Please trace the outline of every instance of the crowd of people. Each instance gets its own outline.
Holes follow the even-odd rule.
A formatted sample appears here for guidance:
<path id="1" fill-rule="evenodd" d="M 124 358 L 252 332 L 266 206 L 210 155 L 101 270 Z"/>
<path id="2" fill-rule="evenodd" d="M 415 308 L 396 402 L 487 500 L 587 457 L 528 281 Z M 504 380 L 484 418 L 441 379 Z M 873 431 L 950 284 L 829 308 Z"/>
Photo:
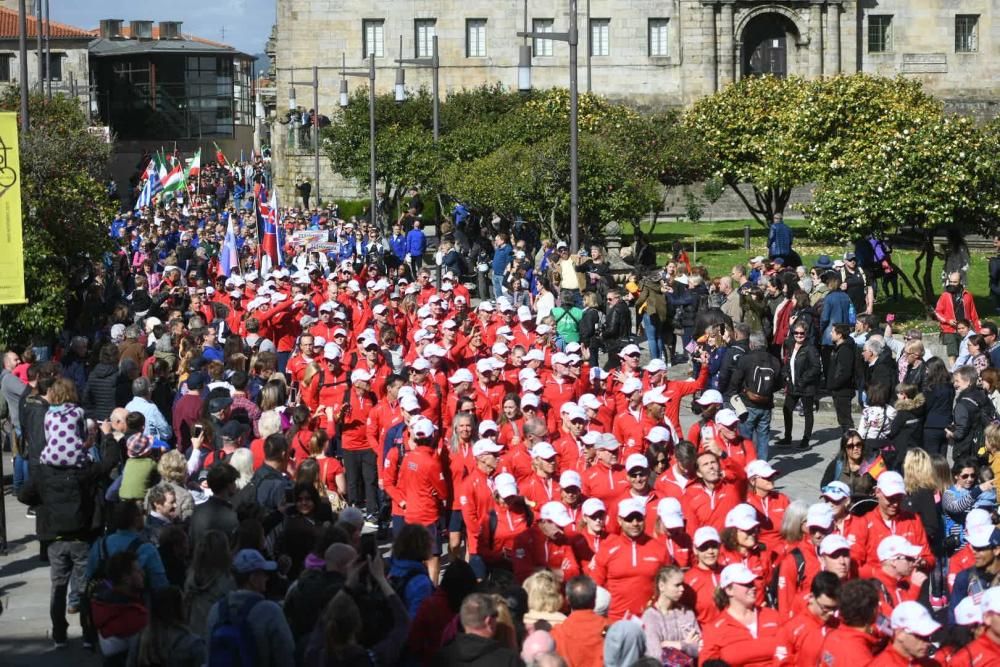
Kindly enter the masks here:
<path id="1" fill-rule="evenodd" d="M 950 272 L 935 311 L 948 359 L 932 356 L 916 329 L 897 338 L 891 321 L 875 319 L 876 275 L 855 252 L 802 265 L 784 222 L 776 219 L 767 253 L 714 278 L 680 249 L 660 266 L 616 282 L 599 246 L 577 255 L 562 240 L 536 240 L 522 228 L 496 234 L 486 267 L 466 267 L 451 236 L 441 239 L 433 259 L 422 234 L 416 193 L 385 242 L 366 220 L 340 220 L 330 209 L 281 211 L 288 237 L 281 267 L 255 264 L 260 239 L 252 208 L 267 184 L 262 165 L 206 166 L 207 192 L 191 202 L 122 214 L 111 225 L 119 250 L 93 269 L 96 278 L 54 356 L 33 347 L 5 352 L 0 387 L 13 436 L 15 493 L 36 519 L 41 551 L 51 570 L 51 636 L 58 648 L 68 644 L 69 616 L 78 614 L 84 639 L 108 665 L 566 665 L 570 667 L 656 665 L 990 665 L 1000 660 L 1000 546 L 993 475 L 1000 466 L 1000 344 L 995 323 L 980 319 L 962 273 Z M 815 410 L 829 395 L 843 436 L 812 497 L 792 500 L 779 490 L 771 449 L 791 448 L 793 420 L 805 421 L 798 449 L 810 449 Z M 231 222 L 241 240 L 241 268 L 220 272 L 219 247 Z M 327 230 L 332 249 L 316 252 L 291 240 L 294 229 Z M 491 272 L 491 285 L 476 295 L 464 281 L 479 268 Z M 771 415 L 781 402 L 784 436 L 772 442 Z"/>

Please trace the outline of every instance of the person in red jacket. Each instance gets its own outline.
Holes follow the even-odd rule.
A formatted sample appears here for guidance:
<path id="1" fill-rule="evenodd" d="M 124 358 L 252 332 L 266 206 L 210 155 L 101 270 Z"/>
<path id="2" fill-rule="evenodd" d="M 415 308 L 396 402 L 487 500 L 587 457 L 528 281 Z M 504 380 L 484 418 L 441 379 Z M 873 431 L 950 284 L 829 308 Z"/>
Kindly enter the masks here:
<path id="1" fill-rule="evenodd" d="M 757 606 L 758 590 L 762 583 L 757 575 L 740 562 L 725 566 L 719 577 L 718 599 L 726 603 L 718 617 L 703 629 L 704 644 L 698 658 L 703 663 L 712 660 L 722 660 L 732 667 L 770 667 L 773 658 L 781 625 L 777 611 Z"/>
<path id="2" fill-rule="evenodd" d="M 601 545 L 609 536 L 606 526 L 607 518 L 607 510 L 605 505 L 599 498 L 587 498 L 581 508 L 581 521 L 577 531 L 584 537 L 589 548 L 587 555 L 583 560 L 582 565 L 589 571 L 590 563 L 599 550 Z"/>
<path id="3" fill-rule="evenodd" d="M 981 612 L 982 631 L 980 635 L 960 651 L 953 655 L 949 664 L 953 667 L 970 667 L 1000 664 L 1000 587 L 992 587 L 984 592 L 978 608 Z M 956 609 L 956 621 L 958 614 Z"/>
<path id="4" fill-rule="evenodd" d="M 948 275 L 946 288 L 939 298 L 934 310 L 934 315 L 939 324 L 941 335 L 941 340 L 945 345 L 950 364 L 954 364 L 960 347 L 960 341 L 957 333 L 957 320 L 968 319 L 975 331 L 979 330 L 980 322 L 973 295 L 961 284 L 961 273 L 953 272 Z"/>
<path id="5" fill-rule="evenodd" d="M 848 539 L 853 541 L 852 556 L 861 569 L 861 575 L 865 576 L 878 567 L 881 560 L 878 556 L 877 549 L 884 538 L 891 535 L 904 537 L 912 544 L 921 546 L 921 550 L 916 563 L 917 569 L 926 572 L 933 568 L 935 559 L 930 550 L 929 543 L 920 517 L 902 508 L 902 504 L 906 497 L 906 491 L 902 475 L 893 471 L 887 471 L 878 476 L 875 495 L 878 505 L 875 510 L 865 515 L 864 520 L 852 523 L 852 532 Z"/>
<path id="6" fill-rule="evenodd" d="M 560 580 L 567 581 L 581 573 L 581 559 L 586 556 L 587 544 L 580 534 L 569 534 L 564 531 L 573 521 L 564 507 L 558 500 L 544 504 L 538 513 L 534 526 L 516 538 L 513 563 L 514 577 L 519 584 L 538 569 L 550 569 Z"/>
<path id="7" fill-rule="evenodd" d="M 773 667 L 814 667 L 819 664 L 819 653 L 823 640 L 828 633 L 840 624 L 836 615 L 839 608 L 841 580 L 831 573 L 820 571 L 812 581 L 805 610 L 786 620 L 779 631 L 777 644 L 775 649 Z"/>
<path id="8" fill-rule="evenodd" d="M 435 449 L 435 426 L 423 416 L 410 421 L 409 428 L 413 448 L 405 454 L 401 467 L 399 485 L 402 495 L 403 517 L 405 524 L 425 526 L 432 535 L 433 554 L 428 564 L 428 573 L 433 583 L 438 580 L 441 543 L 438 525 L 447 507 L 448 491 L 443 467 Z"/>
<path id="9" fill-rule="evenodd" d="M 657 518 L 654 536 L 665 545 L 672 561 L 680 567 L 686 569 L 692 566 L 692 542 L 691 537 L 685 530 L 685 522 L 681 505 L 677 498 L 668 497 L 659 499 L 656 506 L 656 514 Z"/>
<path id="10" fill-rule="evenodd" d="M 475 461 L 475 466 L 461 481 L 455 491 L 458 500 L 466 531 L 467 554 L 478 579 L 485 578 L 486 574 L 484 562 L 480 552 L 480 539 L 488 535 L 491 516 L 496 510 L 492 488 L 493 482 L 492 478 L 498 464 L 498 454 L 503 450 L 502 446 L 489 439 L 480 439 L 472 446 L 472 455 Z"/>
<path id="11" fill-rule="evenodd" d="M 759 540 L 759 522 L 756 511 L 752 506 L 744 503 L 736 506 L 727 513 L 724 523 L 725 527 L 721 533 L 722 547 L 719 558 L 720 564 L 724 567 L 734 563 L 740 563 L 749 569 L 763 582 L 771 582 L 772 555 Z M 758 606 L 765 603 L 765 585 L 756 586 Z"/>
<path id="12" fill-rule="evenodd" d="M 657 518 L 656 509 L 660 498 L 652 486 L 651 475 L 647 458 L 641 454 L 631 454 L 626 461 L 625 467 L 629 486 L 609 506 L 609 532 L 616 533 L 620 532 L 620 507 L 624 507 L 626 500 L 634 500 L 642 503 L 645 509 L 645 520 L 644 531 L 650 536 L 654 534 Z"/>
<path id="13" fill-rule="evenodd" d="M 710 451 L 703 451 L 696 459 L 697 481 L 686 488 L 682 503 L 688 523 L 688 530 L 692 533 L 702 526 L 708 525 L 720 532 L 724 527 L 724 521 L 727 513 L 740 502 L 740 497 L 735 487 L 723 479 L 718 455 Z"/>
<path id="14" fill-rule="evenodd" d="M 778 609 L 785 620 L 798 612 L 797 603 L 803 592 L 808 590 L 815 575 L 823 569 L 819 553 L 824 538 L 832 532 L 834 519 L 833 512 L 828 503 L 817 503 L 809 506 L 806 518 L 804 536 L 799 542 L 791 545 L 778 564 Z"/>
<path id="15" fill-rule="evenodd" d="M 529 529 L 533 517 L 523 497 L 519 493 L 515 477 L 508 473 L 499 473 L 494 479 L 495 492 L 494 497 L 496 520 L 487 522 L 485 534 L 481 536 L 478 547 L 480 554 L 488 567 L 499 567 L 506 571 L 511 571 L 515 544 L 518 537 Z"/>
<path id="16" fill-rule="evenodd" d="M 621 534 L 612 537 L 603 543 L 590 565 L 590 575 L 598 584 L 607 588 L 611 595 L 611 603 L 608 614 L 609 620 L 616 620 L 632 616 L 640 616 L 652 598 L 655 575 L 659 568 L 672 562 L 664 544 L 645 533 L 646 505 L 640 498 L 626 498 L 619 503 L 619 522 Z"/>
<path id="17" fill-rule="evenodd" d="M 378 464 L 376 453 L 370 448 L 367 436 L 367 423 L 369 414 L 376 402 L 375 396 L 370 392 L 370 374 L 361 369 L 351 372 L 351 386 L 342 401 L 333 405 L 334 423 L 340 436 L 344 456 L 349 502 L 359 508 L 363 502 L 366 509 L 366 520 L 376 524 L 378 510 L 377 483 Z"/>
<path id="18" fill-rule="evenodd" d="M 929 611 L 916 601 L 901 603 L 891 614 L 892 639 L 888 647 L 870 663 L 870 667 L 929 667 L 939 665 L 936 661 L 927 657 L 931 646 L 931 636 L 943 626 L 932 618 Z"/>
<path id="19" fill-rule="evenodd" d="M 603 639 L 610 621 L 595 612 L 597 587 L 594 581 L 586 576 L 579 576 L 570 580 L 566 587 L 566 597 L 570 612 L 567 618 L 550 632 L 556 644 L 556 650 L 565 661 L 567 667 L 603 667 Z"/>
<path id="20" fill-rule="evenodd" d="M 695 530 L 692 540 L 694 551 L 694 565 L 685 573 L 686 597 L 687 605 L 695 610 L 699 625 L 703 628 L 717 616 L 719 612 L 714 600 L 714 593 L 717 588 L 722 567 L 717 563 L 721 546 L 721 539 L 717 530 L 709 525 Z"/>
<path id="21" fill-rule="evenodd" d="M 747 464 L 745 471 L 749 486 L 746 501 L 757 510 L 760 527 L 760 540 L 773 551 L 777 551 L 782 539 L 779 532 L 783 521 L 785 512 L 790 502 L 787 496 L 775 490 L 774 480 L 778 473 L 767 461 L 757 459 Z"/>
<path id="22" fill-rule="evenodd" d="M 725 480 L 735 485 L 741 497 L 745 497 L 747 489 L 746 466 L 752 461 L 757 459 L 756 450 L 752 440 L 743 437 L 739 430 L 740 421 L 735 412 L 729 409 L 723 409 L 716 414 L 717 436 L 714 440 L 702 443 L 703 451 L 712 451 L 720 457 Z"/>
<path id="23" fill-rule="evenodd" d="M 596 498 L 601 500 L 606 504 L 618 497 L 629 486 L 623 465 L 618 464 L 620 445 L 610 434 L 603 434 L 611 437 L 601 437 L 597 439 L 595 446 L 596 451 L 595 456 L 597 462 L 582 474 L 583 482 L 583 492 L 589 498 Z"/>
<path id="24" fill-rule="evenodd" d="M 654 487 L 661 497 L 672 497 L 682 501 L 686 490 L 696 479 L 696 472 L 697 450 L 690 441 L 682 441 L 676 444 L 674 452 L 674 463 L 655 479 Z"/>
<path id="25" fill-rule="evenodd" d="M 644 417 L 644 411 L 642 405 L 642 381 L 637 378 L 627 378 L 620 386 L 619 390 L 622 401 L 616 403 L 616 410 L 612 423 L 612 432 L 617 440 L 627 448 L 640 447 L 643 440 L 642 422 Z"/>
<path id="26" fill-rule="evenodd" d="M 876 586 L 871 580 L 859 579 L 843 583 L 840 593 L 840 625 L 826 635 L 820 650 L 820 665 L 827 667 L 857 667 L 870 664 L 878 646 L 882 640 L 874 626 L 878 610 L 879 595 Z"/>
<path id="27" fill-rule="evenodd" d="M 532 447 L 531 454 L 533 461 L 534 473 L 521 488 L 522 494 L 532 507 L 538 510 L 547 503 L 560 500 L 560 488 L 555 478 L 557 454 L 548 442 L 539 442 Z"/>
<path id="28" fill-rule="evenodd" d="M 891 614 L 893 609 L 903 602 L 917 600 L 922 583 L 928 576 L 914 568 L 921 552 L 921 547 L 908 542 L 904 536 L 891 535 L 882 539 L 878 548 L 879 567 L 872 569 L 871 577 L 877 583 L 880 593 L 880 611 L 887 619 Z"/>
<path id="29" fill-rule="evenodd" d="M 687 435 L 687 440 L 691 441 L 696 447 L 700 448 L 702 443 L 715 439 L 716 435 L 715 415 L 723 406 L 723 395 L 716 389 L 706 389 L 694 402 L 700 410 L 698 421 L 690 426 Z"/>

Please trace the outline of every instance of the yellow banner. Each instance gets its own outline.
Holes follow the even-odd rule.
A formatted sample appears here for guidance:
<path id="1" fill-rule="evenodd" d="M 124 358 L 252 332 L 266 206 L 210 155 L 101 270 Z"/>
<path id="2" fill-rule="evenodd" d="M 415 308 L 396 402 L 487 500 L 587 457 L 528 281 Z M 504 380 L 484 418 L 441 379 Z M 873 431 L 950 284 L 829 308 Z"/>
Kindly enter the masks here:
<path id="1" fill-rule="evenodd" d="M 0 112 L 0 304 L 26 304 L 24 280 L 24 262 L 23 253 L 20 170 L 17 114 L 13 112 Z"/>

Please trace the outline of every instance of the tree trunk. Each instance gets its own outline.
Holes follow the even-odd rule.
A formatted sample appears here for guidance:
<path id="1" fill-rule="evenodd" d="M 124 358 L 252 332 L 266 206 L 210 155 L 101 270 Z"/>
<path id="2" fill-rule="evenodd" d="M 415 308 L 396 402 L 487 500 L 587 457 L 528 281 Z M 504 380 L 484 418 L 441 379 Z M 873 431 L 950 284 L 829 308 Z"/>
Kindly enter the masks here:
<path id="1" fill-rule="evenodd" d="M 775 213 L 783 213 L 792 192 L 793 188 L 769 188 L 763 189 L 753 186 L 754 199 L 753 203 L 739 188 L 739 183 L 727 179 L 726 183 L 737 195 L 746 207 L 751 216 L 765 229 L 769 229 Z"/>
<path id="2" fill-rule="evenodd" d="M 932 276 L 932 272 L 935 255 L 933 240 L 933 231 L 925 231 L 920 255 L 915 259 L 915 269 L 913 275 L 914 280 L 921 289 L 920 297 L 925 304 L 929 306 L 934 303 L 934 290 Z"/>

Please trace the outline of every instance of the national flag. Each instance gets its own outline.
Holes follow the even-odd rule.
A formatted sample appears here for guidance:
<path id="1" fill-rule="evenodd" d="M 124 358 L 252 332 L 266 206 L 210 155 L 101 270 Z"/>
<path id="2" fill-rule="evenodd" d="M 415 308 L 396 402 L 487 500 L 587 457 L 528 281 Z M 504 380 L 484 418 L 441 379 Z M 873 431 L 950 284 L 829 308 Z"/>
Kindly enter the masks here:
<path id="1" fill-rule="evenodd" d="M 270 269 L 277 268 L 283 265 L 283 260 L 279 235 L 276 194 L 272 193 L 271 198 L 267 203 L 261 199 L 257 201 L 257 219 L 261 252 L 261 273 Z"/>
<path id="2" fill-rule="evenodd" d="M 222 150 L 216 142 L 212 142 L 216 149 L 216 159 L 217 163 L 221 166 L 228 167 L 228 162 Z"/>
<path id="3" fill-rule="evenodd" d="M 201 154 L 201 149 L 199 148 L 196 152 L 193 157 L 188 160 L 188 166 L 186 172 L 186 179 L 189 180 L 193 177 L 196 178 L 200 176 Z"/>
<path id="4" fill-rule="evenodd" d="M 882 456 L 883 455 L 878 455 L 876 458 L 861 466 L 859 473 L 862 474 L 868 473 L 872 478 L 877 480 L 880 475 L 888 469 Z"/>
<path id="5" fill-rule="evenodd" d="M 180 164 L 177 164 L 168 174 L 163 183 L 163 188 L 164 192 L 171 193 L 182 189 L 185 180 L 184 171 Z"/>
<path id="6" fill-rule="evenodd" d="M 136 203 L 136 210 L 146 206 L 150 206 L 153 202 L 154 197 L 162 191 L 163 187 L 159 177 L 159 173 L 154 160 L 150 160 L 147 166 L 144 176 L 144 183 L 138 199 Z"/>
<path id="7" fill-rule="evenodd" d="M 239 267 L 239 257 L 235 231 L 233 221 L 234 216 L 230 215 L 228 219 L 226 231 L 219 258 L 219 275 L 224 275 L 228 277 L 233 269 Z"/>
<path id="8" fill-rule="evenodd" d="M 159 180 L 162 184 L 165 182 L 169 173 L 165 159 L 163 155 L 157 152 L 153 157 L 153 162 L 158 175 Z"/>

